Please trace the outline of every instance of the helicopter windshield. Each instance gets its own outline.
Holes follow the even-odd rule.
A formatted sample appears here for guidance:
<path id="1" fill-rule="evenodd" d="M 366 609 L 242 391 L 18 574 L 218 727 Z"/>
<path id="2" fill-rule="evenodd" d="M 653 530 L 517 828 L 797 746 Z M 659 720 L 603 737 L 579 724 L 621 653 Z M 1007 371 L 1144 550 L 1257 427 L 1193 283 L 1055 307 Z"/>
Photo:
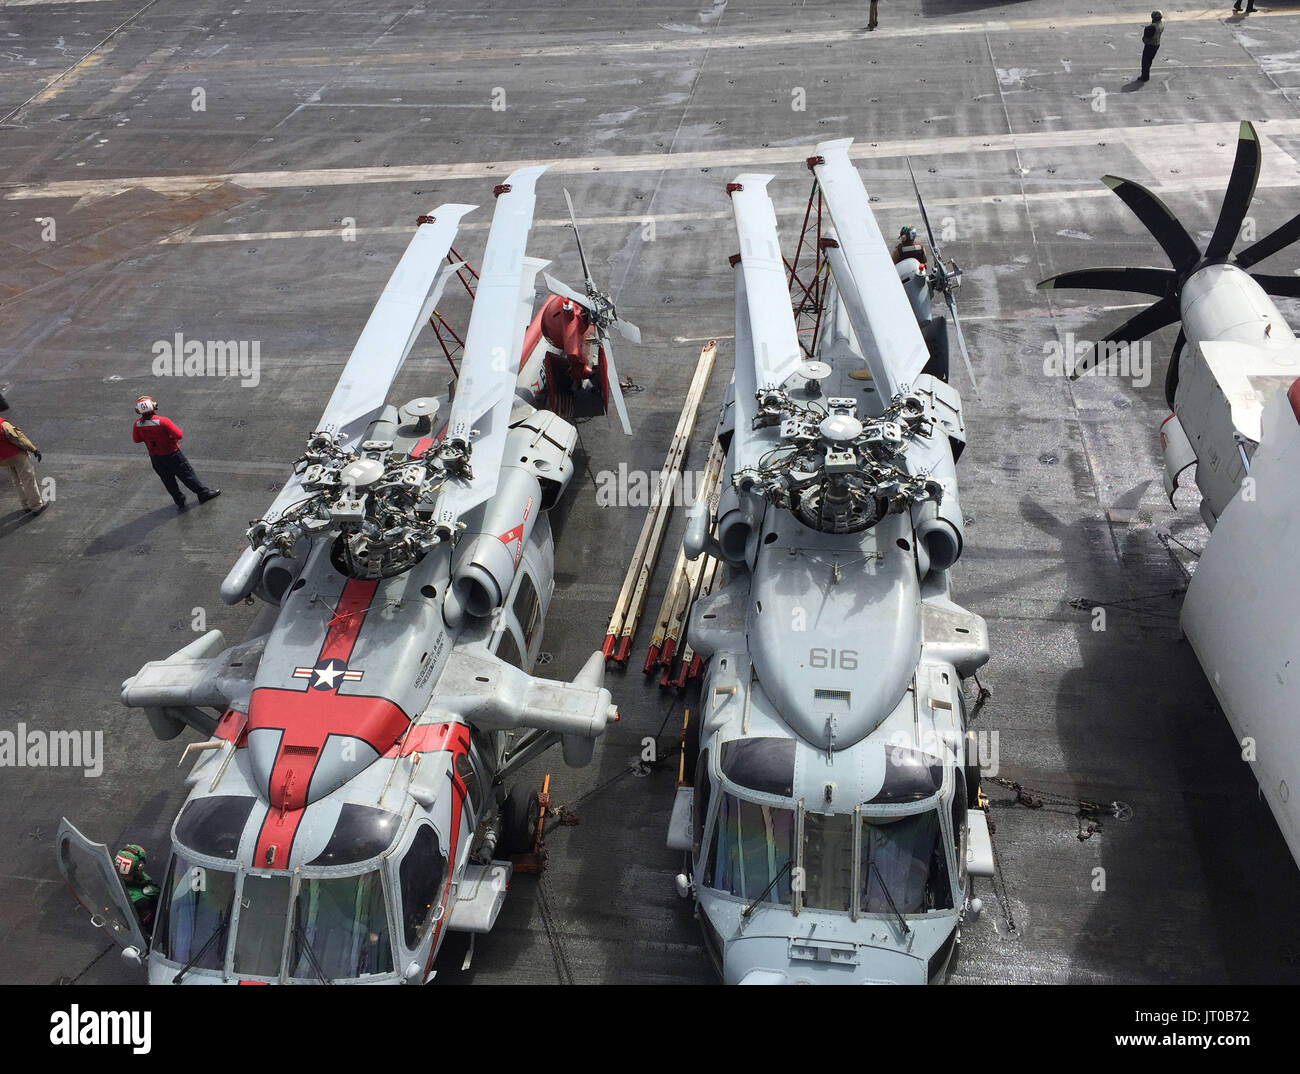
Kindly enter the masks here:
<path id="1" fill-rule="evenodd" d="M 393 971 L 393 960 L 383 888 L 379 871 L 375 871 L 355 876 L 323 879 L 303 878 L 294 902 L 288 965 L 290 978 L 298 979 L 347 979 Z"/>
<path id="2" fill-rule="evenodd" d="M 714 867 L 706 881 L 710 887 L 751 900 L 758 899 L 772 885 L 762 901 L 789 904 L 791 898 L 790 873 L 787 868 L 794 851 L 794 810 L 748 802 L 729 793 L 722 796 L 717 831 L 711 855 Z"/>
<path id="3" fill-rule="evenodd" d="M 953 899 L 944 840 L 937 809 L 890 819 L 864 817 L 862 821 L 862 868 L 861 909 L 867 913 L 892 914 L 890 903 L 903 915 L 953 908 Z"/>
<path id="4" fill-rule="evenodd" d="M 154 947 L 162 956 L 186 965 L 208 944 L 207 948 L 193 963 L 194 968 L 220 969 L 224 961 L 224 944 L 208 942 L 223 923 L 228 923 L 232 912 L 235 881 L 235 873 L 192 863 L 185 855 L 174 854 L 154 934 Z"/>
<path id="5" fill-rule="evenodd" d="M 261 875 L 245 873 L 240 901 L 240 913 L 236 928 L 232 966 L 233 972 L 243 975 L 274 977 L 279 975 L 287 913 L 291 877 L 284 874 Z"/>

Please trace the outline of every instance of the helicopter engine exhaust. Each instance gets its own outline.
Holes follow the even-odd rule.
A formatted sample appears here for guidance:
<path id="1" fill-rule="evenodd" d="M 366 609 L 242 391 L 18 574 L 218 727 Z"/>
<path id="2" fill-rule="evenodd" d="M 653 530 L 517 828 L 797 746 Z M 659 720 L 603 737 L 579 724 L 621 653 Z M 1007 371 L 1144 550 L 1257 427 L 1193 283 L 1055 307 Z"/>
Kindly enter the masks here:
<path id="1" fill-rule="evenodd" d="M 529 539 L 541 509 L 542 491 L 539 481 L 532 471 L 519 466 L 506 466 L 501 469 L 497 494 L 490 503 L 475 533 L 462 538 L 452 573 L 453 585 L 457 598 L 468 614 L 475 617 L 486 617 L 502 605 L 510 589 L 524 547 Z"/>
<path id="2" fill-rule="evenodd" d="M 937 571 L 950 569 L 960 557 L 964 543 L 964 521 L 957 492 L 955 467 L 949 455 L 938 460 L 932 475 L 944 487 L 941 498 L 920 504 L 913 508 L 912 514 L 921 577 L 932 570 Z"/>

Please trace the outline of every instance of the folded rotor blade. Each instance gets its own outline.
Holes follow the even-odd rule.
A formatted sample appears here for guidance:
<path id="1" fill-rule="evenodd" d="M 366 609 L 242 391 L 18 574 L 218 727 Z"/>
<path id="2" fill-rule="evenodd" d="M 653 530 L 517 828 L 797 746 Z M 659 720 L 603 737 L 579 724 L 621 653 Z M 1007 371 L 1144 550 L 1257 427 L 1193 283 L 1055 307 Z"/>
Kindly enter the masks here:
<path id="1" fill-rule="evenodd" d="M 791 298 L 778 239 L 775 211 L 766 190 L 771 175 L 743 174 L 734 181 L 731 199 L 741 247 L 741 262 L 744 266 L 749 322 L 752 337 L 757 390 L 780 388 L 798 369 L 803 358 L 799 343 Z"/>
<path id="2" fill-rule="evenodd" d="M 378 300 L 342 372 L 316 428 L 349 440 L 363 434 L 370 421 L 385 403 L 392 385 L 428 315 L 423 312 L 432 287 L 446 276 L 440 268 L 451 247 L 461 218 L 476 207 L 449 203 L 434 211 L 431 222 L 421 223 Z"/>
<path id="3" fill-rule="evenodd" d="M 1247 269 L 1280 251 L 1300 238 L 1300 214 L 1298 214 L 1272 232 L 1260 239 L 1237 255 L 1234 262 L 1240 268 Z"/>
<path id="4" fill-rule="evenodd" d="M 1070 376 L 1072 380 L 1088 373 L 1097 363 L 1103 346 L 1120 342 L 1131 343 L 1180 320 L 1180 309 L 1178 300 L 1171 295 L 1151 305 L 1109 333 L 1078 361 Z"/>
<path id="5" fill-rule="evenodd" d="M 757 411 L 756 395 L 758 390 L 750 318 L 745 265 L 742 259 L 735 264 L 735 296 L 734 415 L 733 453 L 734 471 L 738 472 L 757 466 L 758 458 L 753 421 Z"/>
<path id="6" fill-rule="evenodd" d="M 536 178 L 546 169 L 539 166 L 517 170 L 508 178 L 496 204 L 465 341 L 465 353 L 449 415 L 444 445 L 456 442 L 469 445 L 472 479 L 451 475 L 444 482 L 437 509 L 440 526 L 451 529 L 460 517 L 494 494 L 513 405 L 525 325 L 519 323 L 521 294 L 541 263 L 526 258 L 525 251 L 533 220 Z"/>
<path id="7" fill-rule="evenodd" d="M 1177 283 L 1177 273 L 1170 269 L 1115 267 L 1100 267 L 1063 272 L 1038 283 L 1039 290 L 1082 289 L 1098 289 L 1134 292 L 1162 298 L 1170 294 Z"/>
<path id="8" fill-rule="evenodd" d="M 1201 259 L 1200 251 L 1185 229 L 1163 202 L 1153 193 L 1138 183 L 1108 174 L 1101 180 L 1119 196 L 1159 243 L 1174 268 L 1184 273 Z"/>
<path id="9" fill-rule="evenodd" d="M 876 345 L 868 310 L 841 248 L 837 246 L 827 246 L 824 251 L 840 299 L 847 314 L 879 395 L 882 409 L 901 389 L 903 382 L 896 377 Z"/>
<path id="10" fill-rule="evenodd" d="M 536 302 L 536 276 L 550 265 L 550 261 L 529 257 L 524 259 L 519 300 L 519 309 L 517 320 L 523 327 L 525 336 L 528 326 L 533 318 L 533 313 Z M 516 369 L 521 371 L 529 355 L 522 354 L 522 344 L 524 340 L 520 337 L 519 351 L 516 355 L 518 363 Z"/>
<path id="11" fill-rule="evenodd" d="M 630 436 L 632 431 L 613 355 L 612 341 L 606 336 L 600 339 L 604 360 L 606 364 L 605 375 L 609 393 L 614 403 L 615 408 L 624 432 Z"/>
<path id="12" fill-rule="evenodd" d="M 1252 124 L 1247 121 L 1241 123 L 1237 148 L 1231 175 L 1214 232 L 1205 252 L 1205 257 L 1213 262 L 1229 255 L 1239 233 L 1242 222 L 1253 198 L 1260 172 L 1261 152 L 1258 137 Z"/>
<path id="13" fill-rule="evenodd" d="M 872 374 L 882 387 L 887 383 L 895 392 L 914 381 L 930 359 L 916 319 L 897 315 L 910 306 L 888 248 L 870 208 L 868 195 L 859 173 L 849 160 L 848 151 L 852 138 L 820 143 L 815 150 L 822 161 L 813 168 L 833 222 L 849 278 L 836 277 L 841 296 L 856 290 L 865 314 L 865 323 L 853 323 Z M 850 301 L 845 306 L 851 312 L 854 304 Z"/>

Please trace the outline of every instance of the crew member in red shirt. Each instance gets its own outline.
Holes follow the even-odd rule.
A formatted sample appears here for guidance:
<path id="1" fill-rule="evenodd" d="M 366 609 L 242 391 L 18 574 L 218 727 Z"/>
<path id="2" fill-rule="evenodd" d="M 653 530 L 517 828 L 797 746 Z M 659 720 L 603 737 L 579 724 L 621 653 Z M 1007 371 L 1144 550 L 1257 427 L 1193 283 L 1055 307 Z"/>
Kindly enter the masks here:
<path id="1" fill-rule="evenodd" d="M 185 496 L 178 486 L 178 480 L 194 493 L 201 504 L 220 495 L 220 489 L 211 489 L 202 483 L 178 445 L 184 434 L 175 423 L 157 413 L 157 404 L 150 396 L 141 396 L 134 407 L 140 416 L 133 425 L 133 442 L 146 444 L 152 466 L 180 511 L 188 506 Z"/>

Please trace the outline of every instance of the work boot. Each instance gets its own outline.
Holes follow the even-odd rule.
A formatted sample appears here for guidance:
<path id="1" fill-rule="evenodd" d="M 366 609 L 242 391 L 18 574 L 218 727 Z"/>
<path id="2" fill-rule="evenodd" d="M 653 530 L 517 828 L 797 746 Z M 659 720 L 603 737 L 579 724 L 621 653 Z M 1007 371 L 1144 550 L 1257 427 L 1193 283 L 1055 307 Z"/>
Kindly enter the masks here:
<path id="1" fill-rule="evenodd" d="M 208 489 L 205 492 L 198 494 L 198 503 L 203 504 L 215 498 L 221 494 L 221 489 Z"/>
<path id="2" fill-rule="evenodd" d="M 176 508 L 178 512 L 184 512 L 188 506 L 188 502 L 183 498 L 182 498 L 175 501 Z"/>
<path id="3" fill-rule="evenodd" d="M 49 505 L 48 501 L 42 501 L 38 506 L 25 508 L 26 513 L 34 516 L 43 512 Z"/>

